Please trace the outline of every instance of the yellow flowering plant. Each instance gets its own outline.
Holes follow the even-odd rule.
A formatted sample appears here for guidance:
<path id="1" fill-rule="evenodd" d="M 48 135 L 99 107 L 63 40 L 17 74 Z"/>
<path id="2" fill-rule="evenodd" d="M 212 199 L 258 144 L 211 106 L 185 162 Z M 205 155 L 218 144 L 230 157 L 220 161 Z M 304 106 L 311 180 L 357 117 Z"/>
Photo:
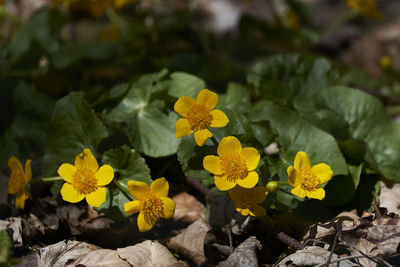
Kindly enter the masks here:
<path id="1" fill-rule="evenodd" d="M 107 8 L 112 7 L 110 8 L 121 9 L 126 5 L 138 1 L 136 0 L 84 0 L 86 1 L 78 0 L 53 0 L 53 4 L 56 6 L 60 6 L 64 5 L 68 6 L 70 12 L 75 13 L 87 13 L 91 16 L 95 18 L 101 16 L 105 12 Z"/>
<path id="2" fill-rule="evenodd" d="M 174 215 L 175 209 L 175 203 L 172 199 L 168 198 L 169 184 L 164 177 L 154 180 L 150 186 L 143 182 L 139 181 L 129 181 L 128 184 L 130 194 L 134 197 L 135 200 L 124 204 L 124 211 L 129 215 L 139 212 L 137 220 L 138 227 L 140 232 L 150 231 L 154 226 L 159 218 L 169 219 Z"/>
<path id="3" fill-rule="evenodd" d="M 224 112 L 215 108 L 218 103 L 218 95 L 215 93 L 207 89 L 203 89 L 198 94 L 196 100 L 187 96 L 180 97 L 176 102 L 173 109 L 182 117 L 175 124 L 175 137 L 178 138 L 189 135 L 194 134 L 195 141 L 198 146 L 203 146 L 207 139 L 214 136 L 208 128 L 219 128 L 224 127 L 228 124 L 229 120 Z"/>
<path id="4" fill-rule="evenodd" d="M 330 166 L 324 163 L 320 163 L 316 165 L 311 166 L 310 160 L 306 153 L 301 151 L 296 154 L 294 162 L 294 166 L 290 166 L 287 168 L 288 178 L 289 185 L 293 187 L 291 193 L 301 198 L 309 197 L 321 200 L 325 197 L 325 193 L 324 189 L 320 187 L 320 185 L 326 183 L 332 178 L 333 172 Z"/>
<path id="5" fill-rule="evenodd" d="M 12 156 L 8 161 L 8 166 L 11 171 L 10 178 L 8 182 L 8 193 L 16 196 L 15 207 L 18 209 L 24 209 L 25 205 L 25 201 L 28 199 L 29 195 L 27 188 L 27 185 L 30 181 L 32 177 L 31 164 L 31 159 L 26 160 L 25 165 L 25 171 L 20 161 L 16 157 Z"/>
<path id="6" fill-rule="evenodd" d="M 234 201 L 236 210 L 243 216 L 257 216 L 261 217 L 266 215 L 266 209 L 260 205 L 266 198 L 268 193 L 265 186 L 258 186 L 251 188 L 243 188 L 239 186 L 236 186 L 228 192 L 232 200 Z"/>
<path id="7" fill-rule="evenodd" d="M 104 165 L 99 168 L 99 166 L 90 149 L 85 149 L 82 153 L 76 156 L 74 165 L 67 163 L 62 164 L 58 169 L 58 174 L 63 178 L 65 182 L 62 187 L 60 192 L 63 199 L 68 202 L 75 203 L 79 202 L 85 198 L 88 204 L 95 207 L 100 207 L 106 200 L 106 189 L 104 186 L 109 184 L 113 180 L 114 176 L 113 168 L 109 165 Z"/>

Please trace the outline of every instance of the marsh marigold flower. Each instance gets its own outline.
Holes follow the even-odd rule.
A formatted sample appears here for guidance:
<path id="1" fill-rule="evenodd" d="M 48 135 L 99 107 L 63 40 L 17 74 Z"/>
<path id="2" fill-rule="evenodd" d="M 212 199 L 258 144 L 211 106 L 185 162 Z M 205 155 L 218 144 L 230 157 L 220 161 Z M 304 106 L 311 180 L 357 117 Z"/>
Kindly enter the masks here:
<path id="1" fill-rule="evenodd" d="M 187 96 L 183 96 L 178 99 L 174 106 L 174 110 L 181 116 L 184 117 L 178 120 L 175 125 L 175 137 L 178 138 L 194 133 L 194 136 L 197 146 L 203 146 L 207 139 L 214 135 L 208 130 L 208 127 L 217 128 L 225 127 L 228 124 L 229 120 L 225 113 L 215 108 L 218 102 L 218 96 L 216 93 L 212 92 L 207 89 L 203 89 L 197 96 L 196 100 Z"/>
<path id="2" fill-rule="evenodd" d="M 359 10 L 361 15 L 369 18 L 376 19 L 381 19 L 383 15 L 382 14 L 382 13 L 378 11 L 377 5 L 375 0 L 347 0 L 347 2 L 348 6 L 352 9 L 357 9 Z"/>
<path id="3" fill-rule="evenodd" d="M 28 159 L 25 163 L 25 172 L 21 163 L 17 158 L 13 156 L 8 161 L 8 166 L 11 171 L 10 178 L 8 184 L 8 193 L 11 194 L 16 195 L 16 200 L 15 204 L 16 208 L 20 209 L 24 209 L 26 199 L 30 196 L 29 195 L 27 189 L 27 183 L 31 180 L 32 176 L 31 167 L 31 160 Z"/>
<path id="4" fill-rule="evenodd" d="M 203 159 L 203 165 L 206 170 L 213 174 L 216 187 L 222 191 L 230 190 L 231 189 L 238 185 L 245 188 L 251 188 L 255 186 L 259 179 L 258 174 L 254 171 L 258 165 L 260 158 L 260 154 L 256 149 L 251 147 L 243 148 L 239 140 L 233 136 L 229 136 L 222 139 L 217 149 L 218 156 L 211 155 L 207 156 Z"/>
<path id="5" fill-rule="evenodd" d="M 64 200 L 72 203 L 76 203 L 86 198 L 87 203 L 92 206 L 98 207 L 106 201 L 106 189 L 104 186 L 108 184 L 113 180 L 114 176 L 113 168 L 109 165 L 104 165 L 100 168 L 90 149 L 84 149 L 83 153 L 79 154 L 75 159 L 75 166 L 67 163 L 61 165 L 58 170 L 58 174 L 67 182 L 63 184 L 60 192 Z"/>
<path id="6" fill-rule="evenodd" d="M 154 180 L 150 186 L 143 182 L 139 181 L 129 181 L 128 186 L 130 193 L 135 199 L 135 200 L 124 204 L 124 211 L 129 215 L 140 212 L 137 219 L 137 222 L 140 232 L 145 232 L 151 230 L 156 223 L 159 217 L 167 219 L 173 217 L 175 210 L 175 203 L 172 199 L 168 198 L 169 185 L 165 178 L 159 178 Z"/>
<path id="7" fill-rule="evenodd" d="M 291 193 L 302 198 L 308 197 L 317 199 L 322 200 L 325 196 L 325 190 L 318 185 L 323 184 L 327 182 L 332 178 L 333 172 L 330 166 L 324 163 L 320 163 L 312 167 L 309 158 L 305 152 L 302 151 L 297 153 L 294 162 L 294 166 L 289 166 L 287 170 L 288 176 L 288 182 L 293 188 L 291 191 Z"/>
<path id="8" fill-rule="evenodd" d="M 266 216 L 266 210 L 260 204 L 265 200 L 267 193 L 266 187 L 262 186 L 258 186 L 249 189 L 240 187 L 241 186 L 237 186 L 228 192 L 231 198 L 235 203 L 236 210 L 244 216 Z"/>

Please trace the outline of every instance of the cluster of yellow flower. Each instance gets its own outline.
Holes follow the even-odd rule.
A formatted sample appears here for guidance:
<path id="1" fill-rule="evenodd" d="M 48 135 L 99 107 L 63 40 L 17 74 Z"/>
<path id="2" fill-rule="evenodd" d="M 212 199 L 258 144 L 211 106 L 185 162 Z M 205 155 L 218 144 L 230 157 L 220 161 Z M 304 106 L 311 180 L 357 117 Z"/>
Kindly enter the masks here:
<path id="1" fill-rule="evenodd" d="M 75 203 L 79 202 L 85 198 L 88 204 L 95 207 L 100 207 L 106 200 L 106 187 L 114 179 L 114 171 L 112 167 L 106 164 L 100 167 L 97 162 L 90 149 L 84 149 L 83 153 L 79 154 L 75 159 L 75 164 L 64 163 L 58 169 L 58 173 L 65 182 L 62 187 L 60 192 L 63 199 L 68 202 Z M 129 215 L 139 212 L 137 222 L 139 230 L 142 232 L 151 230 L 154 226 L 159 217 L 164 218 L 170 218 L 174 215 L 175 207 L 175 203 L 172 199 L 168 198 L 169 185 L 165 178 L 159 178 L 154 180 L 150 187 L 146 183 L 138 181 L 129 181 L 128 184 L 129 191 L 135 200 L 124 204 L 124 210 Z M 29 195 L 27 191 L 27 185 L 31 178 L 31 172 L 30 159 L 25 162 L 25 173 L 21 164 L 17 158 L 11 157 L 8 163 L 11 173 L 8 186 L 8 193 L 16 195 L 16 208 L 24 209 L 25 201 Z"/>
<path id="2" fill-rule="evenodd" d="M 243 148 L 239 140 L 234 136 L 228 136 L 223 138 L 218 145 L 217 150 L 217 156 L 213 155 L 206 156 L 203 160 L 204 169 L 213 174 L 215 185 L 219 190 L 228 192 L 232 200 L 235 202 L 236 210 L 245 216 L 249 215 L 254 216 L 265 216 L 266 210 L 260 205 L 265 199 L 271 186 L 257 186 L 259 179 L 256 169 L 260 161 L 260 154 L 257 149 L 250 147 Z M 177 138 L 189 135 L 193 133 L 197 146 L 203 146 L 208 138 L 213 137 L 213 134 L 209 131 L 209 127 L 214 128 L 224 127 L 228 124 L 229 120 L 225 113 L 220 110 L 214 109 L 218 102 L 218 95 L 206 89 L 200 91 L 196 99 L 186 96 L 180 97 L 175 104 L 174 108 L 177 113 L 183 117 L 178 120 L 175 125 L 176 132 L 175 137 Z M 333 174 L 331 167 L 324 163 L 318 164 L 312 167 L 309 159 L 306 153 L 301 151 L 297 153 L 293 166 L 289 166 L 287 170 L 288 176 L 288 183 L 294 188 L 290 191 L 301 198 L 309 197 L 310 198 L 323 199 L 325 196 L 325 192 L 319 185 L 325 183 L 331 179 Z M 276 181 L 272 183 L 276 186 Z"/>

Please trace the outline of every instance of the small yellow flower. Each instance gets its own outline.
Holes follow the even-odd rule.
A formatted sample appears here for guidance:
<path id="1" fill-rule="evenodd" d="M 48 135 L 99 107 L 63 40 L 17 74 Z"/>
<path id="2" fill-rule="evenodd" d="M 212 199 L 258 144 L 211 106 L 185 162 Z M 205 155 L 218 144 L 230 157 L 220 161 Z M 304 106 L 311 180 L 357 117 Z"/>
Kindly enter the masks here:
<path id="1" fill-rule="evenodd" d="M 347 2 L 348 6 L 352 9 L 357 9 L 359 10 L 361 15 L 369 18 L 376 19 L 381 19 L 383 15 L 382 14 L 382 13 L 377 10 L 377 5 L 375 0 L 347 0 Z"/>
<path id="2" fill-rule="evenodd" d="M 136 200 L 124 204 L 124 211 L 129 215 L 140 212 L 137 221 L 140 232 L 145 232 L 151 230 L 154 226 L 159 217 L 167 219 L 173 217 L 175 210 L 175 203 L 172 199 L 168 198 L 169 185 L 165 178 L 159 178 L 154 180 L 150 186 L 143 182 L 137 181 L 129 181 L 128 186 L 131 194 Z"/>
<path id="3" fill-rule="evenodd" d="M 328 182 L 332 178 L 333 172 L 330 166 L 324 163 L 318 164 L 312 167 L 309 158 L 305 152 L 302 151 L 297 153 L 294 162 L 294 166 L 289 166 L 287 170 L 288 176 L 288 182 L 293 188 L 291 191 L 291 193 L 302 198 L 308 197 L 317 199 L 322 200 L 325 196 L 325 190 L 318 185 Z"/>
<path id="4" fill-rule="evenodd" d="M 114 176 L 113 168 L 109 165 L 104 165 L 100 168 L 90 149 L 84 149 L 83 153 L 79 154 L 75 159 L 75 166 L 67 163 L 61 165 L 58 170 L 58 174 L 67 182 L 63 184 L 60 192 L 64 200 L 72 203 L 76 203 L 86 198 L 87 203 L 92 206 L 98 207 L 106 201 L 106 189 L 104 186 L 108 184 L 113 180 Z"/>
<path id="5" fill-rule="evenodd" d="M 388 68 L 392 67 L 392 62 L 393 64 L 391 57 L 385 55 L 380 58 L 380 65 L 382 69 L 390 69 Z"/>
<path id="6" fill-rule="evenodd" d="M 10 178 L 8 184 L 8 193 L 11 194 L 16 195 L 16 201 L 15 206 L 19 209 L 24 209 L 26 199 L 30 196 L 27 191 L 27 183 L 31 180 L 32 176 L 31 167 L 31 160 L 28 159 L 25 163 L 25 172 L 20 161 L 16 157 L 12 156 L 8 161 L 8 166 L 11 172 Z"/>
<path id="7" fill-rule="evenodd" d="M 249 189 L 240 187 L 241 186 L 237 186 L 228 192 L 231 198 L 235 203 L 236 210 L 244 216 L 266 216 L 266 210 L 260 205 L 265 199 L 268 193 L 265 186 L 257 186 L 253 188 Z"/>
<path id="8" fill-rule="evenodd" d="M 203 146 L 207 139 L 214 135 L 208 130 L 208 127 L 219 128 L 226 126 L 228 124 L 229 120 L 225 113 L 215 108 L 218 102 L 218 96 L 216 93 L 212 92 L 207 89 L 203 89 L 197 96 L 196 100 L 187 96 L 183 96 L 178 99 L 174 106 L 174 110 L 182 117 L 176 122 L 175 127 L 176 132 L 174 137 L 179 138 L 194 133 L 194 136 L 197 146 Z"/>
<path id="9" fill-rule="evenodd" d="M 259 179 L 258 174 L 254 171 L 257 167 L 260 160 L 260 154 L 256 149 L 251 147 L 243 148 L 239 140 L 233 136 L 229 136 L 222 139 L 217 149 L 218 156 L 211 155 L 207 156 L 203 159 L 203 165 L 206 170 L 215 175 L 214 177 L 215 185 L 219 190 L 224 191 L 234 188 L 237 184 L 242 187 L 247 188 L 251 188 L 255 186 Z"/>

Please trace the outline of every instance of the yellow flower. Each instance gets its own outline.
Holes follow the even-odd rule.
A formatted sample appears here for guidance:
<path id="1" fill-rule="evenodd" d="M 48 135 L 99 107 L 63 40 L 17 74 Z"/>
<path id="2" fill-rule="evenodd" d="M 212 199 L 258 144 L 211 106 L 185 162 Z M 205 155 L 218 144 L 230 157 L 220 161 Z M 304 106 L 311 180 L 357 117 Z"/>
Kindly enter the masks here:
<path id="1" fill-rule="evenodd" d="M 98 17 L 104 13 L 108 7 L 112 7 L 116 9 L 120 9 L 124 6 L 128 4 L 137 1 L 135 0 L 53 0 L 53 4 L 57 6 L 65 5 L 65 4 L 69 6 L 69 11 L 73 13 L 83 13 L 88 14 L 94 18 Z"/>
<path id="2" fill-rule="evenodd" d="M 140 232 L 145 232 L 151 230 L 154 226 L 159 217 L 167 219 L 173 217 L 175 210 L 175 203 L 172 199 L 168 198 L 169 185 L 165 178 L 159 178 L 154 180 L 150 186 L 143 182 L 137 181 L 129 181 L 128 186 L 131 194 L 136 200 L 124 204 L 124 211 L 129 215 L 140 212 L 137 221 Z"/>
<path id="3" fill-rule="evenodd" d="M 312 167 L 309 158 L 305 152 L 302 151 L 297 153 L 294 162 L 294 166 L 289 166 L 287 170 L 288 176 L 288 182 L 293 188 L 291 191 L 291 193 L 302 198 L 308 197 L 317 199 L 322 200 L 325 196 L 325 190 L 318 185 L 328 182 L 332 178 L 333 172 L 330 166 L 324 163 L 318 164 Z"/>
<path id="4" fill-rule="evenodd" d="M 92 206 L 98 207 L 106 201 L 106 189 L 104 186 L 108 184 L 113 180 L 114 176 L 113 168 L 109 165 L 104 165 L 100 168 L 90 149 L 84 149 L 83 153 L 79 154 L 75 159 L 75 166 L 67 163 L 61 165 L 58 170 L 58 174 L 67 182 L 63 184 L 60 192 L 64 200 L 72 203 L 76 203 L 86 198 L 87 203 Z"/>
<path id="5" fill-rule="evenodd" d="M 29 195 L 27 191 L 27 183 L 31 180 L 32 176 L 31 167 L 29 158 L 25 163 L 25 172 L 20 161 L 16 157 L 12 156 L 8 161 L 8 166 L 11 171 L 10 178 L 8 184 L 8 193 L 11 194 L 16 195 L 16 201 L 15 206 L 19 209 L 24 209 L 25 202 Z"/>
<path id="6" fill-rule="evenodd" d="M 203 165 L 206 170 L 215 175 L 214 177 L 215 185 L 219 190 L 224 191 L 234 188 L 237 184 L 242 187 L 247 188 L 251 188 L 255 186 L 259 179 L 258 174 L 254 171 L 258 165 L 260 158 L 259 152 L 254 148 L 248 147 L 243 149 L 239 140 L 233 136 L 229 136 L 222 139 L 217 149 L 218 156 L 211 155 L 207 156 L 203 159 Z"/>
<path id="7" fill-rule="evenodd" d="M 212 92 L 207 89 L 203 89 L 197 96 L 196 100 L 187 96 L 183 96 L 178 99 L 174 106 L 174 110 L 182 117 L 176 122 L 175 127 L 176 132 L 174 137 L 179 138 L 194 133 L 194 136 L 197 146 L 203 146 L 207 139 L 214 135 L 208 130 L 208 127 L 219 128 L 226 126 L 229 121 L 225 113 L 220 110 L 214 109 L 218 102 L 218 96 L 216 93 Z"/>
<path id="8" fill-rule="evenodd" d="M 357 9 L 359 10 L 361 15 L 374 19 L 381 19 L 383 15 L 377 9 L 377 5 L 375 0 L 347 0 L 347 2 L 348 6 L 352 9 Z"/>
<path id="9" fill-rule="evenodd" d="M 244 216 L 266 216 L 266 210 L 260 205 L 265 199 L 267 194 L 266 187 L 262 186 L 257 186 L 253 188 L 249 189 L 244 188 L 237 186 L 228 192 L 231 198 L 235 203 L 236 210 Z"/>

